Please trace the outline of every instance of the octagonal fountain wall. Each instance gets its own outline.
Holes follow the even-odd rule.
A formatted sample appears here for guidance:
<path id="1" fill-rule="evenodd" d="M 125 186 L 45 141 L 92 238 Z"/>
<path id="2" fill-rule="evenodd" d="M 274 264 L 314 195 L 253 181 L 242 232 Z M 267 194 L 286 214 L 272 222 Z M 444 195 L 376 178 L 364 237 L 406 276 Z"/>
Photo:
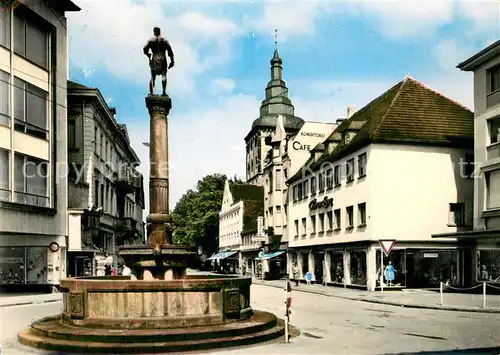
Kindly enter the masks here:
<path id="1" fill-rule="evenodd" d="M 210 275 L 188 275 L 183 279 L 167 281 L 163 280 L 131 280 L 129 276 L 101 277 L 79 277 L 61 280 L 61 291 L 63 295 L 63 309 L 60 321 L 69 325 L 91 327 L 101 327 L 121 329 L 146 328 L 180 328 L 185 327 L 215 325 L 249 319 L 252 315 L 250 304 L 250 294 L 251 278 Z"/>

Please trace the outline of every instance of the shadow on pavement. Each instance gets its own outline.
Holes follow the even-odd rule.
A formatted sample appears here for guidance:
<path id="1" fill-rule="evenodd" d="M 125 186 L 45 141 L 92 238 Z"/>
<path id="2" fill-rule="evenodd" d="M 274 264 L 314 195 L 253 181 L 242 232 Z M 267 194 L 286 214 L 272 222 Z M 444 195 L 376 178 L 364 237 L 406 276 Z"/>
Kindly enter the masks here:
<path id="1" fill-rule="evenodd" d="M 411 352 L 397 353 L 387 353 L 383 355 L 422 355 L 426 354 L 431 355 L 460 354 L 480 354 L 482 355 L 487 354 L 496 355 L 500 354 L 500 347 L 491 347 L 487 348 L 481 348 L 459 349 L 450 350 L 434 351 Z"/>

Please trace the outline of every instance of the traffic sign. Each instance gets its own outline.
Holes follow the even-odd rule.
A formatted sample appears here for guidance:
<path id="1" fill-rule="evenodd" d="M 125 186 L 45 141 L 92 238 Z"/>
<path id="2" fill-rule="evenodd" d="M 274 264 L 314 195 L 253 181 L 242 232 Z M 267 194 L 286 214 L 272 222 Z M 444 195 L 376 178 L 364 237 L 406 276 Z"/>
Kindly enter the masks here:
<path id="1" fill-rule="evenodd" d="M 396 242 L 396 240 L 392 239 L 391 240 L 387 239 L 385 240 L 379 240 L 380 245 L 386 257 L 388 257 L 392 250 Z"/>

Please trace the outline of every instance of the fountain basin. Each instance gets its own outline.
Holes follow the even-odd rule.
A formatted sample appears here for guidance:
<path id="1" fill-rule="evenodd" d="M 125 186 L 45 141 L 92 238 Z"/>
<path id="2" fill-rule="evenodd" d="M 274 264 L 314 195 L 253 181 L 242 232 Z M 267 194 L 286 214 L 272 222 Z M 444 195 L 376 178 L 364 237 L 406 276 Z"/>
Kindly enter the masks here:
<path id="1" fill-rule="evenodd" d="M 132 280 L 128 277 L 80 277 L 61 280 L 61 290 L 63 297 L 62 323 L 73 326 L 98 327 L 116 329 L 159 328 L 172 328 L 213 325 L 248 319 L 253 315 L 250 305 L 251 278 L 189 275 L 183 279 L 173 280 Z"/>

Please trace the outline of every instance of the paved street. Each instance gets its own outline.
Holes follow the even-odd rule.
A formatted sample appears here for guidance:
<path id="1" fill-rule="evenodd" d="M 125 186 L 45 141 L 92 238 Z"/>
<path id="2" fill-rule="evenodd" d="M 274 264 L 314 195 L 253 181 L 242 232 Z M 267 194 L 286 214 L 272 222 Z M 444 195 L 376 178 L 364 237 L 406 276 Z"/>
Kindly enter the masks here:
<path id="1" fill-rule="evenodd" d="M 475 349 L 472 353 L 482 353 L 477 348 L 500 346 L 500 315 L 491 314 L 406 308 L 360 302 L 301 292 L 293 292 L 292 323 L 301 329 L 301 336 L 292 340 L 291 344 L 274 343 L 232 350 L 216 351 L 217 354 L 279 354 L 392 354 L 405 352 L 448 351 L 455 349 Z M 12 355 L 49 354 L 22 347 L 16 343 L 16 333 L 33 319 L 50 314 L 58 313 L 60 306 L 58 302 L 42 304 L 0 308 L 2 340 L 2 354 Z M 255 309 L 268 310 L 282 317 L 284 292 L 277 288 L 258 285 L 252 285 L 252 305 Z M 500 352 L 487 352 L 495 355 Z"/>

